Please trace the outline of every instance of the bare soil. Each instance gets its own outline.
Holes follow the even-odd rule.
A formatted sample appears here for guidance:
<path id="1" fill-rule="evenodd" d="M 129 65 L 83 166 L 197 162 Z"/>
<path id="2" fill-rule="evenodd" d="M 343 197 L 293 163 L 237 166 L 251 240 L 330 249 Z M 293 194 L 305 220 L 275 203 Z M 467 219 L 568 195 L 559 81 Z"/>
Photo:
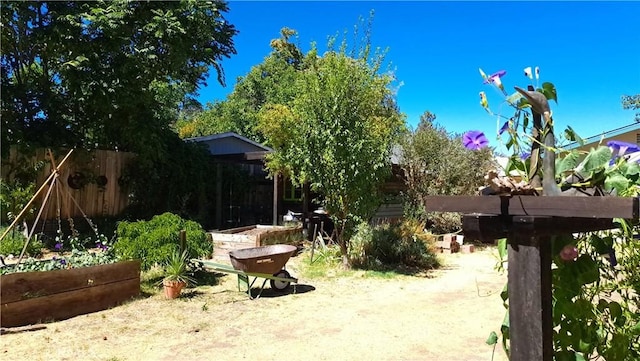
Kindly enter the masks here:
<path id="1" fill-rule="evenodd" d="M 505 313 L 499 294 L 506 281 L 506 276 L 495 272 L 494 248 L 490 248 L 470 254 L 441 255 L 445 267 L 420 276 L 400 276 L 389 279 L 365 277 L 363 272 L 350 277 L 334 277 L 306 280 L 300 277 L 299 267 L 306 259 L 299 256 L 288 261 L 287 268 L 301 282 L 291 292 L 282 294 L 271 291 L 268 285 L 259 299 L 249 300 L 246 294 L 237 291 L 236 275 L 224 275 L 219 284 L 211 286 L 203 285 L 189 290 L 178 300 L 165 300 L 161 293 L 143 297 L 111 309 L 26 329 L 5 329 L 0 339 L 0 357 L 4 360 L 189 360 L 205 359 L 228 360 L 383 360 L 487 361 L 492 359 L 492 348 L 484 343 L 491 331 L 498 330 Z M 508 360 L 499 346 L 493 359 L 497 361 Z"/>

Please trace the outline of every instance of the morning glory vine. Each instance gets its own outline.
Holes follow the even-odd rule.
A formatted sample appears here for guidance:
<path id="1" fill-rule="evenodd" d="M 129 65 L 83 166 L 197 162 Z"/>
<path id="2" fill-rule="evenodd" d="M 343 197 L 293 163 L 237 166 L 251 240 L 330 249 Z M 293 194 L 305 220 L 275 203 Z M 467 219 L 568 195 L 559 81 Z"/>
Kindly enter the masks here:
<path id="1" fill-rule="evenodd" d="M 639 228 L 623 220 L 616 219 L 619 229 L 581 234 L 557 236 L 552 239 L 553 265 L 552 274 L 553 282 L 554 359 L 560 361 L 567 360 L 576 361 L 592 359 L 596 357 L 609 361 L 640 360 L 640 276 L 637 271 L 640 266 L 640 243 L 633 239 Z M 538 190 L 529 185 L 535 164 L 545 152 L 562 153 L 562 157 L 555 161 L 555 174 L 544 174 L 565 194 L 640 196 L 640 165 L 630 157 L 640 149 L 637 145 L 618 141 L 610 141 L 606 145 L 600 144 L 589 151 L 568 150 L 542 143 L 544 133 L 553 129 L 534 125 L 532 109 L 537 113 L 547 112 L 544 117 L 549 126 L 553 126 L 552 112 L 545 101 L 552 100 L 557 103 L 556 89 L 552 83 L 544 82 L 539 86 L 540 68 L 526 67 L 523 74 L 531 81 L 526 90 L 515 88 L 516 92 L 509 94 L 502 83 L 507 72 L 503 70 L 488 75 L 480 68 L 483 84 L 492 87 L 503 99 L 497 113 L 491 110 L 486 91 L 480 91 L 480 104 L 487 113 L 497 119 L 496 132 L 499 140 L 507 135 L 506 148 L 513 151 L 505 170 L 505 176 L 498 176 L 496 172 L 487 176 L 489 187 L 494 193 L 483 194 L 537 194 Z M 462 140 L 466 149 L 477 150 L 488 146 L 489 141 L 481 131 L 474 130 L 464 134 Z M 503 349 L 509 354 L 509 324 L 507 319 L 500 327 Z M 499 268 L 506 262 L 506 240 L 500 240 L 498 244 Z M 568 126 L 563 135 L 569 140 L 581 143 L 581 138 Z M 504 106 L 514 109 L 514 115 L 508 118 L 500 114 Z M 494 331 L 486 342 L 491 345 L 497 345 L 499 337 Z M 509 303 L 506 289 L 500 294 L 506 308 Z"/>

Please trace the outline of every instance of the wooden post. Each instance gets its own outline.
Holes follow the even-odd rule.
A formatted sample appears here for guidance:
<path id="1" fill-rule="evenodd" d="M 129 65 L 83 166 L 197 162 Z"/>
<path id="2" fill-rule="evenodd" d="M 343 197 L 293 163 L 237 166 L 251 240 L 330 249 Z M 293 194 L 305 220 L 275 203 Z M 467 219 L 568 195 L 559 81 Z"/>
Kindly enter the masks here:
<path id="1" fill-rule="evenodd" d="M 182 254 L 186 249 L 186 230 L 180 230 L 179 234 L 180 246 L 180 253 Z"/>
<path id="2" fill-rule="evenodd" d="M 273 226 L 278 225 L 278 218 L 279 198 L 279 194 L 278 189 L 279 191 L 278 182 L 279 175 L 277 172 L 273 177 L 273 220 L 272 224 L 275 225 Z"/>
<path id="3" fill-rule="evenodd" d="M 616 228 L 612 218 L 638 220 L 640 212 L 639 198 L 626 197 L 520 196 L 427 196 L 427 210 L 431 212 L 457 212 L 468 213 L 463 218 L 463 229 L 465 236 L 487 239 L 509 238 L 508 272 L 510 361 L 551 361 L 553 357 L 552 282 L 551 267 L 551 236 L 556 235 L 595 231 Z"/>
<path id="4" fill-rule="evenodd" d="M 509 233 L 508 268 L 509 322 L 511 361 L 528 361 L 532 360 L 551 361 L 553 357 L 552 295 L 551 260 L 550 236 L 537 236 L 534 230 L 537 221 L 548 221 L 549 217 L 521 216 L 513 218 L 513 225 Z"/>
<path id="5" fill-rule="evenodd" d="M 222 226 L 222 184 L 223 180 L 222 173 L 222 167 L 221 163 L 217 163 L 216 166 L 216 201 L 215 199 L 216 204 L 215 209 L 216 209 L 215 218 L 215 227 L 220 230 Z"/>
<path id="6" fill-rule="evenodd" d="M 302 186 L 302 217 L 303 229 L 307 229 L 308 225 L 307 221 L 309 217 L 310 195 L 310 186 L 308 181 L 305 181 Z"/>

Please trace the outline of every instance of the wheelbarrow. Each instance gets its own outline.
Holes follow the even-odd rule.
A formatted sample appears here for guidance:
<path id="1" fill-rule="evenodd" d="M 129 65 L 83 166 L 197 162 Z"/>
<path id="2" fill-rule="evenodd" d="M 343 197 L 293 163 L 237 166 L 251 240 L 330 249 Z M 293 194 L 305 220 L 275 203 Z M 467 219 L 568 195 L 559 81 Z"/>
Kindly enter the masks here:
<path id="1" fill-rule="evenodd" d="M 297 250 L 296 246 L 280 244 L 241 249 L 236 250 L 229 252 L 232 268 L 229 265 L 217 263 L 209 260 L 203 260 L 197 259 L 193 261 L 200 264 L 205 268 L 225 273 L 236 274 L 238 277 L 238 285 L 239 291 L 244 284 L 247 289 L 247 293 L 250 299 L 259 298 L 268 279 L 272 289 L 279 292 L 283 292 L 289 288 L 291 283 L 297 283 L 297 279 L 292 277 L 284 268 L 291 255 Z M 252 297 L 251 289 L 258 278 L 265 278 L 256 297 Z M 254 277 L 252 282 L 249 284 L 249 277 Z"/>

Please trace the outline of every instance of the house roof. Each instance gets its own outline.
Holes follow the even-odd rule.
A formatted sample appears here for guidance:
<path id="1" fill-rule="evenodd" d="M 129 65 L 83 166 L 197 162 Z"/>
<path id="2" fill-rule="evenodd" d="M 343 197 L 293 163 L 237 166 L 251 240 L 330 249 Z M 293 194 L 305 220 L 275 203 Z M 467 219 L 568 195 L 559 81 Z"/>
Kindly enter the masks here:
<path id="1" fill-rule="evenodd" d="M 209 149 L 212 155 L 233 154 L 255 152 L 272 152 L 273 149 L 249 139 L 234 132 L 224 132 L 226 133 L 221 133 L 198 137 L 186 138 L 185 141 L 191 141 L 209 144 Z"/>
<path id="2" fill-rule="evenodd" d="M 588 137 L 589 138 L 583 138 L 584 142 L 584 145 L 587 145 L 600 142 L 601 139 L 607 139 L 615 137 L 634 131 L 640 131 L 640 123 L 636 122 L 619 128 L 604 132 L 600 134 Z M 561 147 L 568 150 L 584 146 L 577 142 L 571 142 Z"/>
<path id="3" fill-rule="evenodd" d="M 229 162 L 252 163 L 261 163 L 265 155 L 273 151 L 273 149 L 264 145 L 260 144 L 234 132 L 227 132 L 210 135 L 183 139 L 186 141 L 202 143 L 207 145 L 209 151 L 216 159 Z"/>

